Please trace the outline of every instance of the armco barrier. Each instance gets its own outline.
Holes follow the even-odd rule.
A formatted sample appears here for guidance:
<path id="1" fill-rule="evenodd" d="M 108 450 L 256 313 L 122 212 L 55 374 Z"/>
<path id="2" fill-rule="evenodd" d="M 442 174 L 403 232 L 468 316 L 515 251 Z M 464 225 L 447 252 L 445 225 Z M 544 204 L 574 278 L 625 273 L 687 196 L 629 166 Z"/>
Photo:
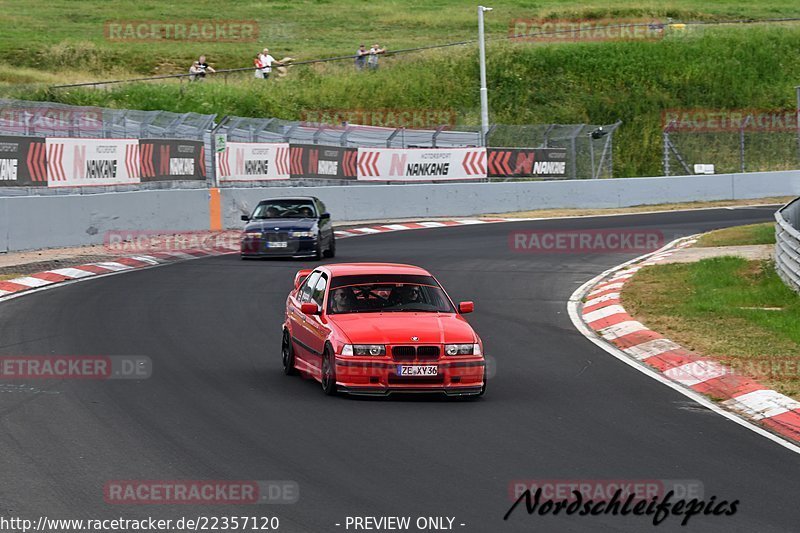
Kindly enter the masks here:
<path id="1" fill-rule="evenodd" d="M 357 220 L 461 216 L 550 208 L 609 208 L 651 204 L 738 199 L 755 199 L 773 196 L 800 195 L 800 171 L 696 176 L 530 182 L 421 184 L 259 188 L 224 187 L 212 196 L 208 189 L 180 190 L 160 190 L 82 195 L 0 197 L 0 250 L 17 250 L 102 243 L 105 232 L 111 230 L 135 230 L 174 231 L 207 230 L 213 223 L 231 229 L 243 227 L 239 215 L 251 212 L 259 200 L 272 196 L 314 195 L 320 197 L 327 205 L 335 220 Z M 220 220 L 211 220 L 210 199 L 219 196 Z"/>
<path id="2" fill-rule="evenodd" d="M 775 213 L 776 227 L 775 264 L 776 270 L 785 283 L 794 290 L 800 292 L 800 230 L 800 197 L 785 206 Z"/>

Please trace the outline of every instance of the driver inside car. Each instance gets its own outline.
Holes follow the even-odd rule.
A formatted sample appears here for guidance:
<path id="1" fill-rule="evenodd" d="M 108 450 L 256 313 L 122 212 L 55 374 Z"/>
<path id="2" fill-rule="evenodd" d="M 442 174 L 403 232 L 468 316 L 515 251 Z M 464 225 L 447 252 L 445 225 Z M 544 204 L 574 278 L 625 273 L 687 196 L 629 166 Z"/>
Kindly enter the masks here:
<path id="1" fill-rule="evenodd" d="M 332 311 L 335 313 L 346 313 L 354 309 L 355 299 L 353 292 L 348 288 L 339 288 L 334 290 L 332 297 Z"/>
<path id="2" fill-rule="evenodd" d="M 421 288 L 417 285 L 401 285 L 396 288 L 392 295 L 392 305 L 406 305 L 418 303 L 423 303 Z"/>

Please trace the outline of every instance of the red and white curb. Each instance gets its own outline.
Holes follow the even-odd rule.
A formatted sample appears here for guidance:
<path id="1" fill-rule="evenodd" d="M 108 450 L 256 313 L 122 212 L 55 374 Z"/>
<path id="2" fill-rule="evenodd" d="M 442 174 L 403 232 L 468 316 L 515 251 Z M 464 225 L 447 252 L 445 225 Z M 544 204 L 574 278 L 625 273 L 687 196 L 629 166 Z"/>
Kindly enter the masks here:
<path id="1" fill-rule="evenodd" d="M 532 218 L 477 218 L 473 219 L 461 219 L 415 222 L 409 222 L 377 225 L 349 228 L 345 230 L 337 230 L 334 232 L 337 238 L 345 238 L 371 234 L 386 233 L 396 231 L 437 228 L 469 225 L 484 224 L 507 222 L 521 222 L 525 221 L 536 220 Z"/>
<path id="2" fill-rule="evenodd" d="M 573 294 L 568 304 L 570 317 L 577 328 L 594 342 L 616 357 L 677 390 L 715 411 L 799 453 L 800 449 L 794 443 L 800 443 L 800 402 L 772 390 L 718 362 L 690 351 L 650 329 L 630 316 L 621 304 L 621 290 L 637 271 L 646 266 L 658 264 L 676 250 L 694 244 L 696 235 L 674 241 L 658 251 L 640 257 L 607 271 L 586 283 Z M 779 434 L 793 443 L 776 437 L 773 433 Z M 720 400 L 719 406 L 707 397 Z"/>
<path id="3" fill-rule="evenodd" d="M 90 263 L 69 267 L 53 269 L 24 276 L 0 282 L 0 300 L 9 299 L 17 296 L 21 293 L 33 292 L 59 284 L 84 280 L 129 271 L 157 266 L 174 262 L 232 253 L 235 251 L 194 249 L 177 252 L 155 252 L 148 254 L 135 255 L 128 257 L 116 257 L 112 260 Z"/>

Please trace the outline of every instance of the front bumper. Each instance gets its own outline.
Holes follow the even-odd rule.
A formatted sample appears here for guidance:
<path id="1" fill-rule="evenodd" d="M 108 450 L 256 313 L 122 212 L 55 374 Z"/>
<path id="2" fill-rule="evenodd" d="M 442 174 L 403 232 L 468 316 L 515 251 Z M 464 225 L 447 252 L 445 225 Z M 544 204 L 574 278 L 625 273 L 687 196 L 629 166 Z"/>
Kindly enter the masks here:
<path id="1" fill-rule="evenodd" d="M 295 238 L 282 241 L 286 243 L 286 247 L 270 247 L 269 244 L 275 242 L 268 239 L 256 239 L 250 238 L 242 241 L 240 251 L 241 257 L 251 258 L 284 257 L 312 257 L 316 255 L 317 245 L 317 239 L 313 238 Z"/>
<path id="2" fill-rule="evenodd" d="M 433 360 L 396 361 L 389 357 L 362 357 L 337 355 L 335 359 L 337 388 L 344 393 L 363 395 L 383 396 L 395 393 L 441 393 L 451 396 L 479 395 L 483 389 L 485 372 L 485 361 L 482 356 L 443 357 Z M 407 366 L 434 365 L 438 366 L 438 374 L 434 376 L 398 376 L 399 365 Z"/>

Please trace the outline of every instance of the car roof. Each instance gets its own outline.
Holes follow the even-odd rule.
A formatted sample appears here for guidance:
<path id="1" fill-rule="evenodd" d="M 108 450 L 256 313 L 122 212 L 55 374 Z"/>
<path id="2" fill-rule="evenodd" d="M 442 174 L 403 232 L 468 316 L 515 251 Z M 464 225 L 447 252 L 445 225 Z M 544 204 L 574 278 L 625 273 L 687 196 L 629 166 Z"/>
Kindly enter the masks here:
<path id="1" fill-rule="evenodd" d="M 297 196 L 293 197 L 276 197 L 264 199 L 259 201 L 259 203 L 263 203 L 268 202 L 279 200 L 307 200 L 318 201 L 318 198 L 311 196 Z"/>
<path id="2" fill-rule="evenodd" d="M 431 274 L 426 270 L 416 266 L 406 264 L 384 263 L 341 263 L 337 264 L 321 265 L 334 277 L 338 276 L 353 275 L 386 274 L 411 275 L 421 275 L 430 276 Z"/>

